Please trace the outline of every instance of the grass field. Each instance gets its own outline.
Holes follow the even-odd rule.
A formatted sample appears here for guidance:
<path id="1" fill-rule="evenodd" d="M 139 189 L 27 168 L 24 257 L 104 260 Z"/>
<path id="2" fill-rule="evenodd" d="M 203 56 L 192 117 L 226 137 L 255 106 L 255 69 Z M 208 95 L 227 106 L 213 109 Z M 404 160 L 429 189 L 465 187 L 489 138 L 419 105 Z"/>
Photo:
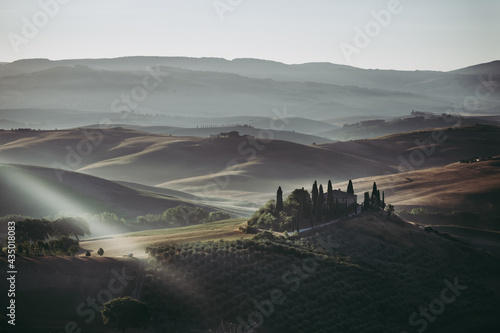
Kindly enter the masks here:
<path id="1" fill-rule="evenodd" d="M 106 256 L 114 257 L 127 255 L 132 252 L 135 257 L 146 257 L 145 249 L 149 246 L 154 246 L 163 244 L 182 243 L 188 242 L 218 240 L 222 239 L 229 240 L 240 238 L 249 238 L 253 236 L 244 234 L 238 231 L 238 227 L 246 223 L 247 218 L 239 218 L 185 227 L 150 230 L 130 233 L 113 235 L 83 240 L 80 244 L 81 248 L 80 255 L 84 255 L 87 250 L 94 254 L 99 248 L 103 248 Z"/>

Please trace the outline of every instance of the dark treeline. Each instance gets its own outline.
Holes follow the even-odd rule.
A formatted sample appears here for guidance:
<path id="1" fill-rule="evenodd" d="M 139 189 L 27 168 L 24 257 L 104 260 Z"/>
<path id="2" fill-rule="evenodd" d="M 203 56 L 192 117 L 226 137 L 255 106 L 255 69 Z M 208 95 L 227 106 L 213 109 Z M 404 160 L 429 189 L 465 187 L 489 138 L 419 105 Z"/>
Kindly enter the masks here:
<path id="1" fill-rule="evenodd" d="M 280 186 L 277 191 L 276 199 L 268 201 L 264 206 L 257 210 L 253 217 L 249 220 L 248 225 L 252 227 L 271 229 L 275 231 L 298 231 L 302 228 L 311 227 L 343 217 L 352 214 L 356 214 L 358 210 L 357 198 L 354 193 L 353 182 L 349 180 L 346 192 L 333 189 L 331 180 L 329 181 L 325 192 L 322 184 L 318 185 L 317 181 L 314 182 L 310 193 L 304 189 L 296 189 L 285 199 L 283 199 L 283 192 Z M 375 188 L 371 200 L 368 193 L 368 203 L 362 205 L 363 211 L 382 209 L 385 207 L 383 193 L 381 198 L 380 192 L 374 183 Z"/>

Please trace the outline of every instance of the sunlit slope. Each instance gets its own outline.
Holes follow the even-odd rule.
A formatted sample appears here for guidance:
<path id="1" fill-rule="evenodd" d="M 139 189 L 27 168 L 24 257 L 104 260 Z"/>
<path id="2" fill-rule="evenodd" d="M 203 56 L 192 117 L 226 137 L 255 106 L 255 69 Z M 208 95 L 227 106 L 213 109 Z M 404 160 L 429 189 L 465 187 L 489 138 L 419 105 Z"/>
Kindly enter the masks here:
<path id="1" fill-rule="evenodd" d="M 0 132 L 0 162 L 53 166 L 85 173 L 108 179 L 166 186 L 171 182 L 178 185 L 177 189 L 183 189 L 177 184 L 184 184 L 188 187 L 194 186 L 202 189 L 216 178 L 223 177 L 224 186 L 220 190 L 265 190 L 270 181 L 274 182 L 272 187 L 280 181 L 292 181 L 296 178 L 310 178 L 317 174 L 326 176 L 331 173 L 350 176 L 383 173 L 385 167 L 376 162 L 371 162 L 362 157 L 331 151 L 318 146 L 306 146 L 283 141 L 245 137 L 226 139 L 212 139 L 155 135 L 124 129 L 115 129 L 106 133 L 95 130 L 87 132 L 102 136 L 102 140 L 97 146 L 90 142 L 82 131 L 13 132 L 9 131 Z M 81 140 L 91 143 L 91 152 L 84 156 L 78 153 L 78 145 L 82 145 Z M 237 179 L 255 181 L 242 183 Z"/>
<path id="2" fill-rule="evenodd" d="M 264 138 L 240 137 L 227 139 L 217 139 L 155 135 L 126 129 L 116 128 L 106 132 L 95 130 L 86 130 L 31 132 L 0 131 L 0 163 L 16 163 L 61 168 L 107 179 L 164 187 L 206 197 L 223 195 L 243 198 L 255 194 L 273 195 L 279 185 L 286 192 L 302 186 L 308 188 L 315 179 L 324 184 L 330 179 L 334 182 L 397 173 L 401 171 L 425 169 L 445 165 L 476 156 L 490 156 L 499 154 L 500 140 L 500 128 L 493 126 L 469 126 L 455 129 L 430 130 L 398 134 L 372 139 L 317 145 L 302 145 L 289 142 Z"/>
<path id="3" fill-rule="evenodd" d="M 436 167 L 423 170 L 380 176 L 364 178 L 353 180 L 355 191 L 361 197 L 364 191 L 371 191 L 374 180 L 380 189 L 384 190 L 386 202 L 395 205 L 397 209 L 410 209 L 416 207 L 425 207 L 431 210 L 457 210 L 479 212 L 483 214 L 500 214 L 500 160 L 495 160 L 467 164 L 455 163 L 441 167 Z M 347 183 L 338 183 L 337 186 L 345 188 Z"/>
<path id="4" fill-rule="evenodd" d="M 103 212 L 112 212 L 121 216 L 134 218 L 139 215 L 160 213 L 169 208 L 183 204 L 190 205 L 194 203 L 187 199 L 181 199 L 171 196 L 134 189 L 103 179 L 83 174 L 72 172 L 65 172 L 61 181 L 58 180 L 57 170 L 42 167 L 0 164 L 0 217 L 9 214 L 17 214 L 36 217 L 42 217 L 63 212 L 78 214 L 86 213 L 93 214 L 99 214 Z M 215 208 L 200 205 L 209 211 Z"/>
<path id="5" fill-rule="evenodd" d="M 58 162 L 62 168 L 74 170 L 91 163 L 123 155 L 122 148 L 126 145 L 128 153 L 140 151 L 144 146 L 155 142 L 155 137 L 149 134 L 130 130 L 121 129 L 108 131 L 98 130 L 70 130 L 48 131 L 0 131 L 0 163 L 15 163 L 45 166 L 50 166 Z M 135 138 L 134 145 L 126 143 Z"/>
<path id="6" fill-rule="evenodd" d="M 371 139 L 340 142 L 321 145 L 322 148 L 336 152 L 357 155 L 387 165 L 386 173 L 392 173 L 392 168 L 402 171 L 416 170 L 445 165 L 477 156 L 491 156 L 500 154 L 500 126 L 483 126 L 479 125 L 471 126 L 455 127 L 460 124 L 452 121 L 448 128 L 430 129 L 394 134 Z"/>

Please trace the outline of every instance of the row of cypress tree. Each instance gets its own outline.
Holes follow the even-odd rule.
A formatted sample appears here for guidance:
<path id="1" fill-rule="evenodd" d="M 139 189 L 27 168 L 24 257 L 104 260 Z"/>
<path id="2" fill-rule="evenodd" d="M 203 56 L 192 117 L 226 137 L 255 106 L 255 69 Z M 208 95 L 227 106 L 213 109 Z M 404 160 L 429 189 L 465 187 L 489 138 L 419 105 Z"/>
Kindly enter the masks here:
<path id="1" fill-rule="evenodd" d="M 299 218 L 304 219 L 309 219 L 312 227 L 316 221 L 318 224 L 324 221 L 329 221 L 335 218 L 347 215 L 350 213 L 357 213 L 357 205 L 355 204 L 340 203 L 333 195 L 333 189 L 331 180 L 329 180 L 325 200 L 325 194 L 322 183 L 318 186 L 317 181 L 314 181 L 310 196 L 308 191 L 303 188 L 294 190 L 291 195 L 299 205 Z M 276 200 L 276 209 L 278 212 L 283 210 L 283 192 L 280 185 L 277 191 Z M 347 193 L 354 195 L 354 190 L 352 180 L 349 180 L 347 189 Z"/>
<path id="2" fill-rule="evenodd" d="M 384 209 L 385 209 L 386 206 L 385 201 L 385 194 L 383 190 L 381 195 L 380 191 L 377 187 L 376 182 L 373 183 L 371 197 L 369 192 L 368 191 L 364 193 L 364 200 L 362 206 L 362 210 L 365 211 Z"/>

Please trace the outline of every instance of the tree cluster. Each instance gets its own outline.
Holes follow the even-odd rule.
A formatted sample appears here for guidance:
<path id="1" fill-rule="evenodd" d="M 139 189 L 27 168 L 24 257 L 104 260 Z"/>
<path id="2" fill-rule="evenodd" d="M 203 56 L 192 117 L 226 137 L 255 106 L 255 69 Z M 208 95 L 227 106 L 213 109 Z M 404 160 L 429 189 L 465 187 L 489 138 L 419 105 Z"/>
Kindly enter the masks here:
<path id="1" fill-rule="evenodd" d="M 77 218 L 61 218 L 52 222 L 42 219 L 31 219 L 29 218 L 16 222 L 16 231 L 17 253 L 21 255 L 30 256 L 57 255 L 75 255 L 79 249 L 79 236 L 91 235 L 91 233 L 87 222 Z"/>
<path id="2" fill-rule="evenodd" d="M 115 298 L 104 304 L 101 313 L 104 325 L 115 327 L 123 332 L 124 332 L 129 328 L 142 328 L 146 329 L 149 325 L 151 319 L 151 315 L 148 308 L 145 303 L 127 296 L 128 297 Z"/>
<path id="3" fill-rule="evenodd" d="M 300 222 L 305 219 L 309 218 L 309 212 L 311 205 L 311 199 L 309 193 L 303 189 L 295 189 L 283 202 L 281 187 L 278 189 L 277 200 L 270 200 L 254 214 L 254 216 L 249 220 L 248 225 L 251 227 L 255 227 L 269 229 L 276 231 L 291 231 L 298 230 Z"/>
<path id="4" fill-rule="evenodd" d="M 312 226 L 333 220 L 357 212 L 356 204 L 347 205 L 347 202 L 341 203 L 333 194 L 332 182 L 328 181 L 326 196 L 321 183 L 318 188 L 317 180 L 312 185 L 311 193 L 304 189 L 295 189 L 283 202 L 283 192 L 280 186 L 277 191 L 276 200 L 270 200 L 265 205 L 255 212 L 254 216 L 249 220 L 248 225 L 252 227 L 271 229 L 277 231 L 299 231 L 300 228 L 306 226 Z M 347 193 L 354 194 L 354 187 L 350 179 L 347 189 Z"/>
<path id="5" fill-rule="evenodd" d="M 371 195 L 370 195 L 369 191 L 365 192 L 364 194 L 364 198 L 363 202 L 362 209 L 364 212 L 371 211 L 383 210 L 386 208 L 385 199 L 385 194 L 382 190 L 382 195 L 379 189 L 378 189 L 375 181 L 373 184 Z M 394 211 L 392 207 L 390 214 L 388 211 L 389 216 L 393 211 Z"/>

